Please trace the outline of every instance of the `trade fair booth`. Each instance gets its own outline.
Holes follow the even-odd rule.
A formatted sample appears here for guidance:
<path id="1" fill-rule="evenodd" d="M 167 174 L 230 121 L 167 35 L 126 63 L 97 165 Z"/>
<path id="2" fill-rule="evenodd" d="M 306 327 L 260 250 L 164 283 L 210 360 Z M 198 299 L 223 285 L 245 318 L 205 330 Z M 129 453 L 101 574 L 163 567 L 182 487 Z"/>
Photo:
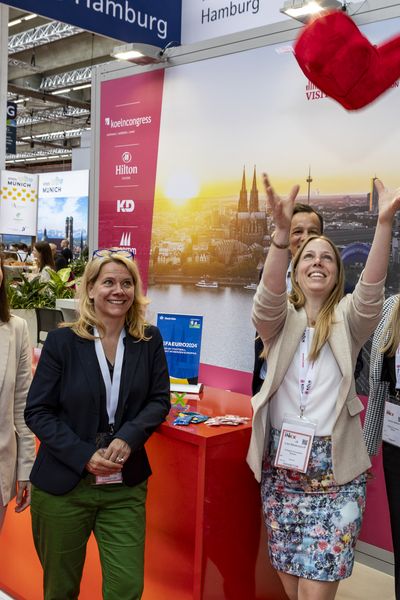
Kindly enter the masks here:
<path id="1" fill-rule="evenodd" d="M 371 242 L 377 210 L 373 181 L 378 176 L 390 188 L 398 186 L 397 151 L 400 133 L 396 125 L 400 90 L 397 83 L 383 96 L 361 111 L 349 113 L 306 80 L 293 56 L 292 45 L 301 24 L 279 14 L 280 2 L 237 2 L 185 0 L 182 7 L 182 45 L 171 44 L 157 60 L 141 65 L 117 61 L 95 67 L 92 80 L 92 129 L 89 206 L 89 255 L 98 248 L 121 247 L 134 251 L 150 301 L 148 318 L 155 323 L 159 313 L 203 316 L 203 332 L 199 381 L 205 385 L 204 393 L 189 398 L 190 406 L 208 415 L 235 414 L 251 418 L 250 394 L 255 332 L 250 320 L 253 295 L 273 228 L 261 187 L 261 172 L 267 172 L 280 192 L 285 193 L 296 183 L 301 182 L 300 199 L 323 214 L 326 233 L 342 251 L 348 283 L 355 283 L 365 263 L 365 250 Z M 261 519 L 259 488 L 245 460 L 252 425 L 210 428 L 204 424 L 174 427 L 173 413 L 146 444 L 153 471 L 149 484 L 144 600 L 177 599 L 279 600 L 285 598 L 277 577 L 268 563 L 266 537 Z M 31 539 L 29 514 L 15 515 L 10 509 L 0 541 L 1 563 L 0 588 L 21 600 L 41 598 L 41 570 Z M 380 457 L 374 460 L 374 478 L 369 482 L 367 506 L 356 559 L 390 573 L 393 565 L 389 519 Z M 354 20 L 374 44 L 400 32 L 400 6 L 383 0 L 356 5 Z M 97 549 L 90 541 L 80 599 L 100 597 L 101 580 Z M 394 232 L 386 293 L 397 293 L 400 258 L 398 231 Z M 367 366 L 358 383 L 358 393 L 365 404 L 368 391 Z M 248 6 L 234 25 L 224 6 Z"/>

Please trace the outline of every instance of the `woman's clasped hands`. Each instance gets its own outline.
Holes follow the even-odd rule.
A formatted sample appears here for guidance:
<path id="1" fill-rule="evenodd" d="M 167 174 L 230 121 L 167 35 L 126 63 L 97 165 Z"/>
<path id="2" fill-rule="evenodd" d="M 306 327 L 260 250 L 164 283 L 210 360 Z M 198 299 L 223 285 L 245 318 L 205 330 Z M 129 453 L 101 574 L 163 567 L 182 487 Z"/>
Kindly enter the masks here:
<path id="1" fill-rule="evenodd" d="M 86 470 L 93 475 L 99 476 L 110 475 L 121 471 L 126 461 L 129 457 L 131 453 L 131 449 L 127 443 L 121 439 L 116 438 L 105 448 L 101 448 L 96 451 L 86 465 Z"/>

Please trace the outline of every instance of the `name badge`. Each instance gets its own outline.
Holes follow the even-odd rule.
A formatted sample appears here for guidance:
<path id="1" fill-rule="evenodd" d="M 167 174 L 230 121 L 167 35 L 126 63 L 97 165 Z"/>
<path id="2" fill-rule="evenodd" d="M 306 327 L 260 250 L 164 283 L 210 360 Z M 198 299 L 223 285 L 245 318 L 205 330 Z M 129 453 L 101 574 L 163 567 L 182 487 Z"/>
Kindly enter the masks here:
<path id="1" fill-rule="evenodd" d="M 400 405 L 390 401 L 386 401 L 385 404 L 384 419 L 383 423 L 382 438 L 384 441 L 397 446 L 400 447 Z"/>
<path id="2" fill-rule="evenodd" d="M 123 482 L 122 478 L 122 474 L 121 472 L 117 472 L 109 475 L 104 476 L 100 476 L 96 475 L 95 480 L 95 485 L 114 484 L 119 484 Z"/>
<path id="3" fill-rule="evenodd" d="M 274 464 L 275 467 L 293 470 L 306 473 L 308 465 L 312 444 L 316 429 L 316 424 L 303 418 L 295 417 L 289 418 L 285 417 L 281 430 L 279 442 Z"/>

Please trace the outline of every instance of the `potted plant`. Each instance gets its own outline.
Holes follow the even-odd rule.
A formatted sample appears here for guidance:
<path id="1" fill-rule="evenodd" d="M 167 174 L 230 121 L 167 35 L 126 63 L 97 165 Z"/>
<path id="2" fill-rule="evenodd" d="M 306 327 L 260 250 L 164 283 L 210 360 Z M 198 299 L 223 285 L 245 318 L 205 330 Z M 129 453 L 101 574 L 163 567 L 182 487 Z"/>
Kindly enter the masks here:
<path id="1" fill-rule="evenodd" d="M 73 298 L 76 284 L 78 282 L 73 277 L 71 280 L 71 268 L 67 267 L 57 271 L 49 270 L 50 279 L 46 282 L 45 286 L 44 293 L 48 300 L 46 307 L 54 308 L 56 303 L 56 299 Z"/>
<path id="2" fill-rule="evenodd" d="M 8 282 L 7 287 L 7 291 L 11 312 L 27 320 L 31 343 L 34 347 L 36 343 L 37 335 L 36 308 L 55 308 L 56 298 L 72 298 L 74 295 L 74 291 L 76 280 L 71 280 L 71 268 L 65 268 L 57 272 L 49 270 L 50 277 L 49 281 L 41 281 L 39 274 L 33 278 L 27 277 L 23 272 L 18 278 Z"/>
<path id="3" fill-rule="evenodd" d="M 85 257 L 82 253 L 82 255 L 70 262 L 68 266 L 71 270 L 71 271 L 75 278 L 80 278 L 83 274 L 88 261 L 87 257 Z"/>

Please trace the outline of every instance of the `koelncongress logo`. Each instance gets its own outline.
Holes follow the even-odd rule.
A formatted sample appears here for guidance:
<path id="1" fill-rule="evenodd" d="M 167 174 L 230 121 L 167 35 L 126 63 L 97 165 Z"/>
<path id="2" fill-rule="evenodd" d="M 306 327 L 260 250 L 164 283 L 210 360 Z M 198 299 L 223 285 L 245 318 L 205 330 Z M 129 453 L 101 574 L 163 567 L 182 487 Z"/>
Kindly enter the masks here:
<path id="1" fill-rule="evenodd" d="M 142 116 L 127 118 L 121 118 L 117 120 L 112 119 L 109 115 L 104 118 L 104 125 L 113 129 L 117 129 L 127 127 L 139 127 L 142 125 L 147 125 L 151 124 L 152 120 L 151 115 Z"/>

